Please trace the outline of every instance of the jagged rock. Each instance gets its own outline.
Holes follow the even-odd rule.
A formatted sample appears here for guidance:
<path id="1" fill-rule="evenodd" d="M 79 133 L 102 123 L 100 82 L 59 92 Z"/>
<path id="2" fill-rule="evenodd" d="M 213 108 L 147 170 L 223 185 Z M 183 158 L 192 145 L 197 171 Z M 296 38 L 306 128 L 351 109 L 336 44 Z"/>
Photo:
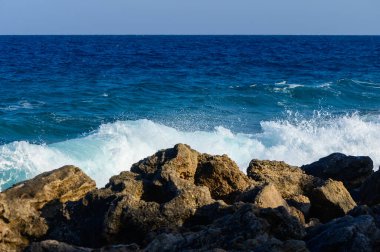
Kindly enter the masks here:
<path id="1" fill-rule="evenodd" d="M 46 220 L 41 212 L 43 208 L 51 202 L 58 202 L 62 203 L 79 199 L 90 191 L 95 189 L 95 182 L 92 180 L 78 168 L 73 166 L 64 166 L 64 167 L 48 172 L 43 173 L 30 180 L 17 184 L 10 188 L 0 193 L 0 251 L 6 251 L 19 250 L 26 246 L 31 239 L 36 239 L 43 236 L 47 233 L 48 227 Z"/>
<path id="2" fill-rule="evenodd" d="M 258 208 L 252 204 L 247 203 L 245 204 L 236 204 L 229 208 L 231 212 L 227 213 L 222 217 L 216 220 L 211 224 L 207 226 L 203 226 L 200 230 L 181 233 L 164 233 L 157 236 L 154 239 L 145 249 L 147 251 L 180 251 L 184 250 L 207 251 L 217 248 L 229 251 L 231 250 L 238 251 L 271 251 L 270 248 L 275 248 L 279 250 L 272 249 L 272 251 L 290 251 L 285 249 L 296 248 L 300 251 L 307 251 L 305 245 L 302 241 L 294 241 L 302 239 L 305 234 L 303 227 L 294 217 L 290 216 L 286 209 L 282 207 L 274 209 L 270 208 L 262 209 Z"/>
<path id="3" fill-rule="evenodd" d="M 321 180 L 312 176 L 306 174 L 298 167 L 289 165 L 284 162 L 280 161 L 273 161 L 263 160 L 263 161 L 255 159 L 251 161 L 247 170 L 247 175 L 254 180 L 266 182 L 273 183 L 280 192 L 282 196 L 286 199 L 296 195 L 306 194 L 316 187 L 322 184 Z"/>
<path id="4" fill-rule="evenodd" d="M 198 165 L 198 157 L 200 153 L 192 149 L 188 145 L 182 144 L 177 144 L 172 148 L 164 150 L 159 151 L 153 155 L 142 160 L 135 164 L 133 164 L 130 170 L 135 173 L 140 174 L 145 178 L 151 179 L 158 176 L 158 174 L 163 173 L 170 171 L 174 172 L 179 175 L 180 178 L 193 182 L 195 173 Z"/>
<path id="5" fill-rule="evenodd" d="M 378 170 L 369 177 L 363 184 L 360 189 L 360 203 L 369 205 L 373 205 L 380 204 L 380 170 Z"/>
<path id="6" fill-rule="evenodd" d="M 346 188 L 350 190 L 359 187 L 373 172 L 373 162 L 370 157 L 366 156 L 347 156 L 341 153 L 333 153 L 326 157 L 322 158 L 315 162 L 311 164 L 300 167 L 308 174 L 325 179 L 329 178 L 343 182 Z"/>
<path id="7" fill-rule="evenodd" d="M 321 225 L 309 229 L 306 237 L 305 238 L 307 245 L 311 252 L 334 251 L 338 252 L 351 251 L 362 251 L 364 252 L 379 251 L 380 247 L 379 241 L 380 237 L 380 231 L 376 226 L 374 218 L 368 215 L 363 215 L 357 217 L 347 216 L 337 219 L 323 225 Z"/>
<path id="8" fill-rule="evenodd" d="M 61 218 L 55 218 L 51 220 L 51 226 L 56 227 L 49 230 L 48 238 L 58 240 L 70 242 L 77 245 L 99 247 L 109 244 L 138 242 L 143 243 L 151 232 L 155 232 L 160 229 L 177 229 L 185 224 L 187 220 L 194 216 L 199 208 L 214 203 L 208 187 L 194 185 L 194 176 L 198 163 L 198 153 L 187 146 L 180 144 L 171 149 L 160 151 L 152 156 L 132 165 L 132 172 L 123 172 L 119 175 L 112 177 L 105 188 L 93 191 L 80 201 L 62 206 Z M 71 230 L 65 232 L 60 230 Z"/>
<path id="9" fill-rule="evenodd" d="M 346 214 L 352 209 L 356 206 L 356 204 L 344 186 L 342 182 L 329 179 L 320 187 L 314 189 L 310 196 L 311 206 L 312 215 L 318 217 L 323 221 L 327 221 L 337 217 L 340 217 Z"/>
<path id="10" fill-rule="evenodd" d="M 65 243 L 53 240 L 47 240 L 40 242 L 34 242 L 24 251 L 29 252 L 135 252 L 140 251 L 139 246 L 135 244 L 125 245 L 120 245 L 108 246 L 97 249 L 88 248 L 75 246 Z"/>
<path id="11" fill-rule="evenodd" d="M 202 154 L 199 158 L 198 166 L 196 171 L 195 178 L 195 184 L 200 185 L 207 186 L 210 190 L 212 197 L 217 200 L 221 199 L 229 203 L 234 202 L 236 196 L 246 190 L 250 187 L 254 185 L 254 182 L 249 180 L 249 178 L 242 172 L 240 170 L 234 161 L 232 161 L 229 157 L 225 155 L 221 156 L 213 156 L 206 154 Z"/>

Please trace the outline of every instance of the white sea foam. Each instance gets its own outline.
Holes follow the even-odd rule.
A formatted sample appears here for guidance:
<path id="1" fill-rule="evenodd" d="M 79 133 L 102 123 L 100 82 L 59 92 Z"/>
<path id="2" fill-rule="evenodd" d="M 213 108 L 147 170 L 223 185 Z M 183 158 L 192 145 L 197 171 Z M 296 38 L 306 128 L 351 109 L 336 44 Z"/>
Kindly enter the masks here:
<path id="1" fill-rule="evenodd" d="M 327 119 L 317 117 L 311 120 L 274 121 L 261 122 L 262 132 L 253 134 L 232 133 L 229 129 L 217 126 L 213 132 L 199 131 L 190 132 L 181 131 L 148 120 L 124 121 L 101 125 L 98 130 L 84 137 L 47 145 L 37 145 L 25 142 L 15 142 L 0 146 L 0 182 L 3 187 L 18 181 L 61 166 L 67 164 L 73 164 L 78 166 L 97 181 L 98 186 L 102 186 L 108 181 L 109 177 L 129 168 L 135 162 L 154 153 L 160 149 L 172 147 L 176 143 L 186 143 L 199 151 L 214 154 L 228 154 L 239 166 L 244 172 L 249 162 L 253 158 L 277 160 L 282 160 L 294 165 L 306 164 L 314 161 L 333 152 L 341 152 L 352 155 L 368 155 L 373 159 L 377 169 L 380 162 L 380 143 L 379 139 L 380 125 L 380 117 L 372 117 L 371 122 L 358 116 L 357 115 Z"/>

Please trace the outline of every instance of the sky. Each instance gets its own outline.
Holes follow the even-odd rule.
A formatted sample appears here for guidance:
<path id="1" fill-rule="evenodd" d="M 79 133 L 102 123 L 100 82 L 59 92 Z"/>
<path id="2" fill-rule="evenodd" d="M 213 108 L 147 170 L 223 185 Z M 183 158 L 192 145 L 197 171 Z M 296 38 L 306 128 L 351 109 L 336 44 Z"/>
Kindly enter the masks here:
<path id="1" fill-rule="evenodd" d="M 261 35 L 272 34 L 313 35 L 380 35 L 380 0 L 0 0 L 0 35 L 65 34 L 180 34 L 255 34 Z"/>

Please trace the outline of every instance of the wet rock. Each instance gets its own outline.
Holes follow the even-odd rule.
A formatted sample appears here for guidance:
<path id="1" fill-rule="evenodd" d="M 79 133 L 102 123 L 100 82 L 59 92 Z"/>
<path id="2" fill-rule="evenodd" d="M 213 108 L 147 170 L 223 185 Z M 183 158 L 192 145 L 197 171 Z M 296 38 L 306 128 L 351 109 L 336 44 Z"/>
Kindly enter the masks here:
<path id="1" fill-rule="evenodd" d="M 300 168 L 295 166 L 291 166 L 282 161 L 278 161 L 258 160 L 255 159 L 251 161 L 247 170 L 247 175 L 252 179 L 257 181 L 268 182 L 274 184 L 284 198 L 286 199 L 296 195 L 301 195 L 309 193 L 312 189 L 322 184 L 322 180 L 306 174 Z"/>
<path id="2" fill-rule="evenodd" d="M 321 159 L 311 164 L 300 167 L 308 174 L 325 179 L 329 178 L 343 182 L 346 188 L 350 190 L 361 186 L 361 185 L 373 172 L 373 162 L 370 157 L 364 156 L 347 156 L 341 153 L 333 153 L 328 156 Z"/>
<path id="3" fill-rule="evenodd" d="M 39 238 L 45 235 L 49 228 L 46 220 L 41 210 L 51 202 L 56 202 L 63 203 L 76 200 L 82 197 L 87 193 L 95 189 L 95 182 L 92 180 L 78 168 L 73 166 L 66 166 L 49 172 L 42 173 L 34 178 L 15 185 L 7 190 L 3 191 L 0 195 L 0 251 L 4 251 L 19 250 L 27 245 L 30 240 Z M 55 209 L 51 208 L 49 214 L 53 215 Z"/>
<path id="4" fill-rule="evenodd" d="M 376 226 L 373 217 L 366 215 L 355 217 L 347 216 L 337 219 L 325 224 L 309 229 L 305 239 L 307 246 L 312 252 L 327 251 L 364 251 L 379 251 L 380 247 L 379 245 L 380 231 Z"/>
<path id="5" fill-rule="evenodd" d="M 361 204 L 373 205 L 380 204 L 380 170 L 378 170 L 369 177 L 363 184 L 360 189 L 360 200 Z"/>
<path id="6" fill-rule="evenodd" d="M 334 218 L 343 216 L 356 206 L 356 204 L 344 186 L 342 182 L 329 179 L 320 187 L 314 189 L 310 196 L 311 206 L 311 214 L 319 218 L 323 221 L 328 221 Z"/>

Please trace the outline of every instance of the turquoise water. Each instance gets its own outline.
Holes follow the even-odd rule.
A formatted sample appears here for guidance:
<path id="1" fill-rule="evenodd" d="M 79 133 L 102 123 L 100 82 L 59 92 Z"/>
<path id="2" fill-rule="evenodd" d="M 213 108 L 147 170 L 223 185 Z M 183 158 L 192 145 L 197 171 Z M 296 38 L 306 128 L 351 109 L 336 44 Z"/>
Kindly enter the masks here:
<path id="1" fill-rule="evenodd" d="M 82 168 L 102 186 L 110 176 L 128 169 L 131 164 L 161 148 L 167 148 L 179 142 L 184 142 L 203 152 L 230 155 L 243 171 L 252 158 L 284 160 L 295 165 L 306 164 L 332 152 L 338 151 L 354 155 L 369 155 L 378 167 L 380 163 L 380 50 L 380 37 L 372 36 L 335 37 L 331 36 L 0 36 L 0 185 L 3 189 L 18 181 L 65 164 L 73 164 Z"/>

